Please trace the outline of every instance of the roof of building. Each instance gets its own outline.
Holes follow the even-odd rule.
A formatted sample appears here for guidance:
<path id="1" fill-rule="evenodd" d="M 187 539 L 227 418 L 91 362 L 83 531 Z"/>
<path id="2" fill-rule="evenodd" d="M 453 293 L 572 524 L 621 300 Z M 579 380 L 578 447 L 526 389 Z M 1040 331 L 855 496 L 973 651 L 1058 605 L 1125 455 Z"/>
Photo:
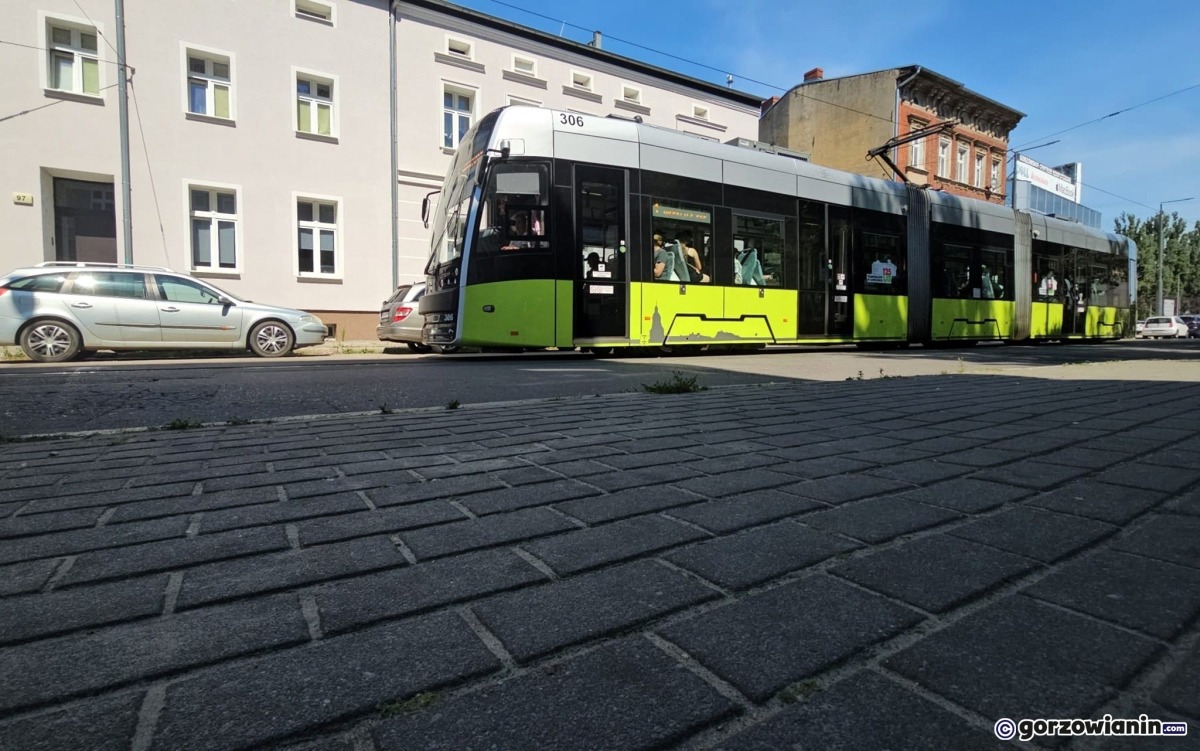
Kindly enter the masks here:
<path id="1" fill-rule="evenodd" d="M 402 4 L 421 8 L 454 17 L 613 65 L 690 88 L 702 91 L 709 95 L 758 109 L 764 97 L 688 76 L 579 42 L 544 32 L 440 0 L 401 0 Z"/>

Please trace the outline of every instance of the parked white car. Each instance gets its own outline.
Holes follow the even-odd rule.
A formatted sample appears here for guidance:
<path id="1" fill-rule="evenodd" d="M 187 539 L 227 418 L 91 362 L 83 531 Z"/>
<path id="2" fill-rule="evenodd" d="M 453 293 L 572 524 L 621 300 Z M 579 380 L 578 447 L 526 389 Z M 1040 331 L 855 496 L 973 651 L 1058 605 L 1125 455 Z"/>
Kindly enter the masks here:
<path id="1" fill-rule="evenodd" d="M 1143 338 L 1187 338 L 1189 330 L 1187 324 L 1178 316 L 1149 317 L 1142 331 Z"/>

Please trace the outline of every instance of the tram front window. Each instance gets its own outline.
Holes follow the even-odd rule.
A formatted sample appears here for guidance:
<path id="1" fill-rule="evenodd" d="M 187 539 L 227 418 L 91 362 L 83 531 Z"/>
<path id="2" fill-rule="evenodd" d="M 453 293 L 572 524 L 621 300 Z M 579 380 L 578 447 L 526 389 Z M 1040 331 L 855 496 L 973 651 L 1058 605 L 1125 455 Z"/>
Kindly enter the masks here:
<path id="1" fill-rule="evenodd" d="M 549 197 L 549 170 L 544 163 L 496 163 L 483 196 L 480 218 L 478 251 L 482 254 L 531 250 L 549 250 L 547 221 Z"/>

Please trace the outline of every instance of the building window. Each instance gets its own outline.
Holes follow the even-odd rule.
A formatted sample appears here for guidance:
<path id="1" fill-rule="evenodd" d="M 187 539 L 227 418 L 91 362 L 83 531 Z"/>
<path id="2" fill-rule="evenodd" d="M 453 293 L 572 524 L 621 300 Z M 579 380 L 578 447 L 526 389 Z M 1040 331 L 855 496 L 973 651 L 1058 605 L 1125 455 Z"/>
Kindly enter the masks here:
<path id="1" fill-rule="evenodd" d="M 237 241 L 238 209 L 237 191 L 232 189 L 220 189 L 189 185 L 190 205 L 191 263 L 192 270 L 205 271 L 233 271 L 238 268 Z"/>
<path id="2" fill-rule="evenodd" d="M 622 100 L 627 103 L 641 105 L 642 103 L 642 93 L 641 89 L 636 87 L 624 84 L 622 86 Z"/>
<path id="3" fill-rule="evenodd" d="M 333 80 L 304 73 L 296 73 L 297 106 L 296 113 L 296 131 L 323 136 L 336 136 L 334 88 Z"/>
<path id="4" fill-rule="evenodd" d="M 577 89 L 590 92 L 592 89 L 593 81 L 593 77 L 589 74 L 573 71 L 572 74 L 572 86 Z"/>
<path id="5" fill-rule="evenodd" d="M 100 91 L 100 71 L 96 30 L 92 28 L 75 28 L 53 23 L 48 28 L 48 46 L 49 53 L 48 88 L 57 90 L 98 96 Z"/>
<path id="6" fill-rule="evenodd" d="M 508 95 L 507 100 L 508 105 L 534 106 L 535 107 L 541 106 L 541 102 L 534 100 L 519 97 L 511 95 Z"/>
<path id="7" fill-rule="evenodd" d="M 458 39 L 451 38 L 447 38 L 447 52 L 449 55 L 469 60 L 473 59 L 473 46 L 470 42 Z"/>
<path id="8" fill-rule="evenodd" d="M 295 17 L 334 25 L 334 6 L 330 3 L 319 0 L 294 0 L 293 10 Z"/>
<path id="9" fill-rule="evenodd" d="M 536 62 L 534 59 L 518 55 L 513 55 L 512 68 L 513 72 L 523 75 L 532 77 L 536 77 Z"/>
<path id="10" fill-rule="evenodd" d="M 974 187 L 979 188 L 983 188 L 985 158 L 983 152 L 976 152 L 974 170 Z"/>
<path id="11" fill-rule="evenodd" d="M 990 190 L 995 191 L 999 190 L 1000 180 L 1000 162 L 998 158 L 993 158 L 991 166 L 990 181 Z"/>
<path id="12" fill-rule="evenodd" d="M 460 141 L 472 125 L 473 115 L 474 93 L 463 89 L 446 86 L 443 93 L 443 147 L 452 149 L 457 147 Z"/>
<path id="13" fill-rule="evenodd" d="M 949 164 L 950 142 L 947 138 L 939 140 L 938 160 L 937 173 L 939 177 L 949 177 Z"/>
<path id="14" fill-rule="evenodd" d="M 297 218 L 297 271 L 300 276 L 335 276 L 340 273 L 338 254 L 338 202 L 334 200 L 317 200 L 299 197 L 296 204 Z"/>
<path id="15" fill-rule="evenodd" d="M 969 149 L 966 144 L 960 143 L 957 149 L 956 174 L 956 181 L 966 184 L 969 180 L 968 173 L 968 163 Z"/>
<path id="16" fill-rule="evenodd" d="M 708 108 L 700 105 L 693 105 L 692 110 L 692 117 L 701 120 L 709 121 L 710 114 Z"/>
<path id="17" fill-rule="evenodd" d="M 231 95 L 231 67 L 230 58 L 187 49 L 187 108 L 190 113 L 232 120 Z"/>
<path id="18" fill-rule="evenodd" d="M 923 170 L 926 169 L 926 159 L 924 143 L 926 139 L 922 138 L 911 142 L 909 149 L 909 165 Z M 909 132 L 911 133 L 927 127 L 926 123 L 920 121 L 912 120 L 909 125 Z"/>

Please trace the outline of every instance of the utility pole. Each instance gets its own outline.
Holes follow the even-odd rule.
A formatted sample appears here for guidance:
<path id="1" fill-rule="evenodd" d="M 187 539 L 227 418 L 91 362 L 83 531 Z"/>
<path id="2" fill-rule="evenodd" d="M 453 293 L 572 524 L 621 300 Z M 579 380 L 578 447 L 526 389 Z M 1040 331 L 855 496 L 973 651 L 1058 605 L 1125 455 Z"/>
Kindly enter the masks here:
<path id="1" fill-rule="evenodd" d="M 131 197 L 129 138 L 128 99 L 127 93 L 128 75 L 126 60 L 124 9 L 124 0 L 115 0 L 115 11 L 118 65 L 118 102 L 120 138 L 120 152 L 122 192 L 123 235 L 124 263 L 130 266 L 133 262 Z"/>
<path id="2" fill-rule="evenodd" d="M 1157 315 L 1161 316 L 1165 315 L 1164 308 L 1163 287 L 1164 259 L 1165 242 L 1163 230 L 1163 226 L 1165 222 L 1165 217 L 1163 213 L 1163 206 L 1170 203 L 1186 202 L 1194 199 L 1194 197 L 1176 199 L 1160 202 L 1159 221 L 1159 246 L 1157 280 Z"/>

